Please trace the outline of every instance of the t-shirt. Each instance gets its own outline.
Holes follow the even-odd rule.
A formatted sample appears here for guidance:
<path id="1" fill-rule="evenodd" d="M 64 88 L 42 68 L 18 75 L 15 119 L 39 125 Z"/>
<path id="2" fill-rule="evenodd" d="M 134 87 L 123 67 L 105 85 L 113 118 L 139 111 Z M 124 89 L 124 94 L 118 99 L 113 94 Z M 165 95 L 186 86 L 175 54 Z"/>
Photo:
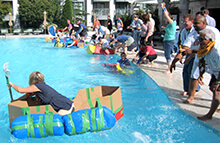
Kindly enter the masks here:
<path id="1" fill-rule="evenodd" d="M 174 20 L 171 25 L 170 23 L 166 26 L 165 30 L 164 41 L 176 40 L 175 39 L 176 27 L 176 23 Z"/>
<path id="2" fill-rule="evenodd" d="M 109 18 L 107 23 L 111 23 L 107 26 L 109 28 L 107 29 L 112 29 L 112 20 L 110 19 Z"/>
<path id="3" fill-rule="evenodd" d="M 38 95 L 40 99 L 41 99 L 43 104 L 49 104 L 53 107 L 56 112 L 57 112 L 61 109 L 69 110 L 71 107 L 73 102 L 66 97 L 62 95 L 55 90 L 44 82 L 40 83 L 35 84 L 36 87 L 40 90 L 42 91 L 40 92 L 36 92 L 36 95 Z"/>
<path id="4" fill-rule="evenodd" d="M 123 43 L 130 37 L 132 36 L 124 35 L 119 35 L 116 39 L 118 42 Z"/>
<path id="5" fill-rule="evenodd" d="M 156 55 L 157 53 L 152 46 L 148 45 L 147 46 L 143 48 L 142 46 L 141 48 L 139 49 L 145 53 L 149 52 L 148 56 L 149 55 Z"/>
<path id="6" fill-rule="evenodd" d="M 130 65 L 130 63 L 128 59 L 127 58 L 124 60 L 121 59 L 116 62 L 119 63 L 120 66 L 125 65 Z"/>
<path id="7" fill-rule="evenodd" d="M 77 46 L 78 42 L 78 38 L 77 40 L 76 38 L 72 41 L 75 42 L 73 46 Z"/>
<path id="8" fill-rule="evenodd" d="M 93 26 L 100 25 L 101 25 L 100 22 L 101 21 L 94 21 Z"/>
<path id="9" fill-rule="evenodd" d="M 81 27 L 82 26 L 84 30 L 86 28 L 85 25 L 81 24 L 79 26 Z"/>

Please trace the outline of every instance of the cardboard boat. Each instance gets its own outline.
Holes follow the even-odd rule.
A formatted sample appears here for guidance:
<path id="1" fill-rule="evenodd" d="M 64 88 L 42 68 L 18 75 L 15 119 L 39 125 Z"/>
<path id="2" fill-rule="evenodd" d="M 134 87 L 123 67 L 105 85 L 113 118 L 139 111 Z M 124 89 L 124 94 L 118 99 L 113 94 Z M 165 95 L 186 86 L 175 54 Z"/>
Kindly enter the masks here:
<path id="1" fill-rule="evenodd" d="M 96 101 L 98 97 L 100 101 L 102 106 L 105 106 L 111 110 L 116 118 L 116 120 L 118 120 L 124 115 L 121 95 L 121 91 L 120 87 L 116 86 L 98 86 L 94 87 L 81 89 L 78 92 L 76 96 L 73 100 L 74 101 L 75 111 L 86 109 L 90 109 L 92 108 L 99 107 L 98 106 Z M 27 110 L 31 114 L 45 114 L 46 109 L 46 107 L 49 112 L 53 112 L 53 114 L 57 114 L 57 112 L 53 109 L 51 105 L 41 105 L 41 103 L 36 101 L 34 97 L 33 97 L 26 100 L 20 100 L 12 102 L 8 104 L 9 118 L 10 124 L 18 117 L 26 114 Z"/>

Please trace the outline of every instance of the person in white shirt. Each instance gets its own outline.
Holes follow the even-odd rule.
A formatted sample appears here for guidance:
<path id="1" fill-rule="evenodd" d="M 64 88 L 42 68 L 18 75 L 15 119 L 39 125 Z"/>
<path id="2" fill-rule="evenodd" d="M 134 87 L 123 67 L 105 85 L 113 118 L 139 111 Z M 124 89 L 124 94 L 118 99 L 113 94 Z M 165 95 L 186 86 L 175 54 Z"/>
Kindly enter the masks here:
<path id="1" fill-rule="evenodd" d="M 209 69 L 209 73 L 213 76 L 212 77 L 209 84 L 211 90 L 213 94 L 213 97 L 211 105 L 209 112 L 205 115 L 200 117 L 197 117 L 197 119 L 205 121 L 206 120 L 210 120 L 217 109 L 219 105 L 220 101 L 220 45 L 217 43 L 215 42 L 220 41 L 220 37 L 216 37 L 215 33 L 210 29 L 205 29 L 201 31 L 200 32 L 199 40 L 200 42 L 200 47 L 197 53 L 197 57 L 200 58 L 200 75 L 199 82 L 203 84 L 202 79 L 202 75 L 205 71 L 206 67 L 205 66 L 207 65 Z"/>
<path id="2" fill-rule="evenodd" d="M 207 25 L 209 26 L 216 27 L 216 22 L 214 18 L 210 16 L 209 15 L 209 10 L 205 9 L 202 11 L 202 12 L 205 17 L 206 17 Z"/>

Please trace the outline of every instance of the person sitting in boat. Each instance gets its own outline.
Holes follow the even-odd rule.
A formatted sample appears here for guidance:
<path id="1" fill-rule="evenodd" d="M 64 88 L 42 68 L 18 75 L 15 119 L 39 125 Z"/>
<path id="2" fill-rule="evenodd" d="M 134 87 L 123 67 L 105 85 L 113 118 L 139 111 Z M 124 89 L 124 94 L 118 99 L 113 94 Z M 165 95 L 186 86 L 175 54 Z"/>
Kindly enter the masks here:
<path id="1" fill-rule="evenodd" d="M 149 42 L 145 43 L 145 42 L 141 44 L 139 52 L 138 52 L 132 60 L 132 62 L 134 62 L 137 56 L 138 58 L 139 56 L 139 59 L 137 63 L 138 64 L 143 64 L 144 62 L 145 57 L 146 59 L 146 63 L 147 63 L 149 59 L 150 62 L 152 67 L 153 63 L 153 62 L 157 57 L 157 53 L 151 45 L 150 45 L 151 43 Z"/>
<path id="2" fill-rule="evenodd" d="M 100 36 L 98 39 L 99 42 L 95 44 L 102 46 L 104 48 L 109 48 L 109 44 L 108 40 L 107 40 Z"/>
<path id="3" fill-rule="evenodd" d="M 50 104 L 56 112 L 61 115 L 64 115 L 72 113 L 74 110 L 74 104 L 71 100 L 57 92 L 57 91 L 45 83 L 43 74 L 37 71 L 33 72 L 32 72 L 29 77 L 29 87 L 21 87 L 14 84 L 10 82 L 9 83 L 8 87 L 13 87 L 17 92 L 22 93 L 26 93 L 25 95 L 15 100 L 22 100 L 29 99 L 27 98 L 35 95 L 41 100 L 42 104 L 46 104 L 44 105 Z"/>
<path id="4" fill-rule="evenodd" d="M 71 39 L 72 40 L 74 41 L 72 43 L 67 45 L 67 47 L 76 46 L 77 46 L 78 42 L 78 39 L 77 39 L 75 34 L 72 34 Z"/>
<path id="5" fill-rule="evenodd" d="M 126 56 L 125 52 L 122 52 L 121 55 L 121 59 L 117 61 L 117 65 L 118 64 L 121 66 L 126 66 L 131 65 L 129 61 L 126 57 Z"/>

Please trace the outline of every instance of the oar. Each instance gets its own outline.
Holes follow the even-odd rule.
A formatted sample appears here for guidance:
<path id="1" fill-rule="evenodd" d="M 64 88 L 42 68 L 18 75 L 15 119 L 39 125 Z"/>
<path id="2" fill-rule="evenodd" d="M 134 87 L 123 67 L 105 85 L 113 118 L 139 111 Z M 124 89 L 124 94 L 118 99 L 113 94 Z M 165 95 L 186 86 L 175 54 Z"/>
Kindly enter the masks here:
<path id="1" fill-rule="evenodd" d="M 3 66 L 3 67 L 5 74 L 7 84 L 9 85 L 9 84 L 10 70 L 8 70 L 8 64 L 10 63 L 6 62 Z M 11 87 L 9 86 L 9 91 L 11 99 L 11 103 L 13 101 L 12 90 L 11 92 Z"/>

